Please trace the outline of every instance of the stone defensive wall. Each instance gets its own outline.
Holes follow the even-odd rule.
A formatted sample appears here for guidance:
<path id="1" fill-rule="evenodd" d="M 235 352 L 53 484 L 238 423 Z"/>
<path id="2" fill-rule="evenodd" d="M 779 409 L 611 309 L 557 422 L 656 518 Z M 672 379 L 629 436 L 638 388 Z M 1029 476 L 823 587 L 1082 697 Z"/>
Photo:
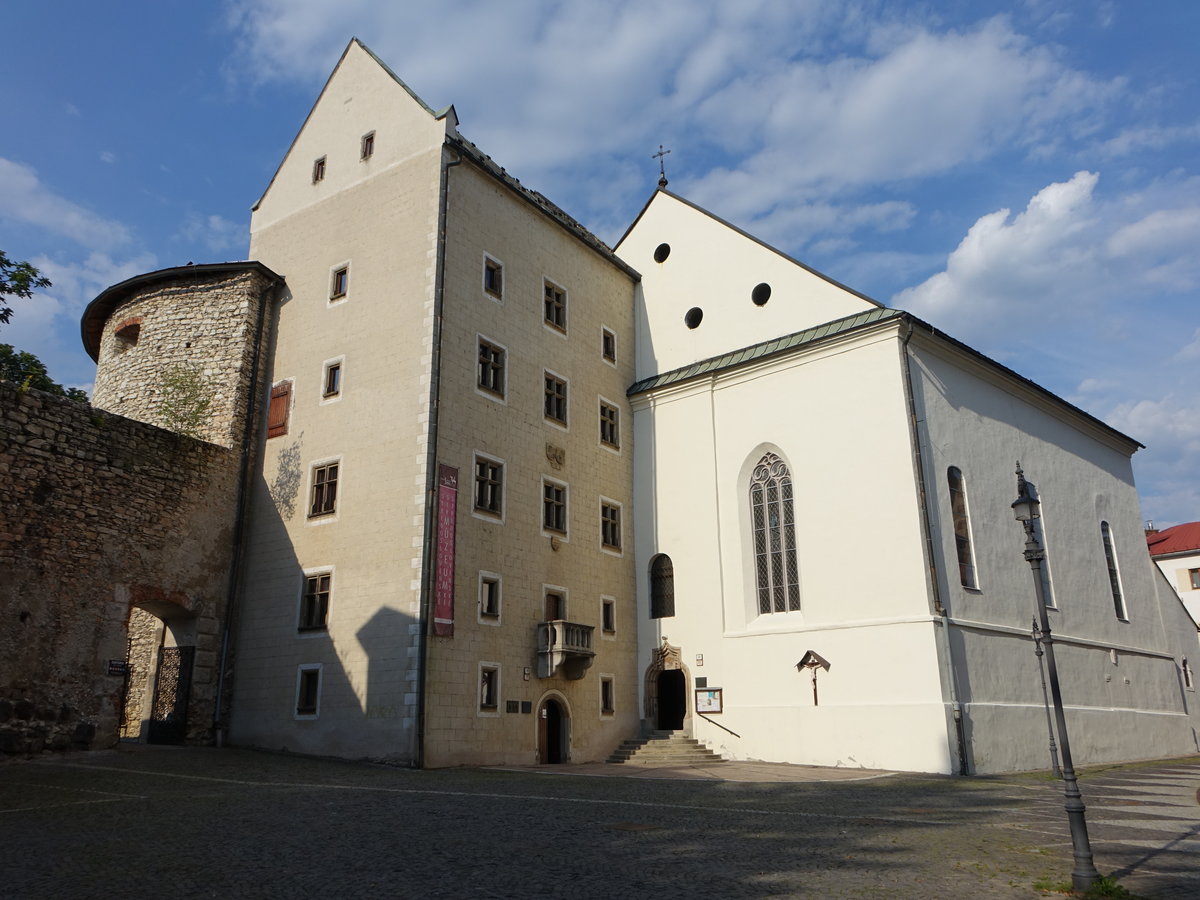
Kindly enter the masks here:
<path id="1" fill-rule="evenodd" d="M 0 382 L 0 640 L 0 752 L 29 753 L 49 749 L 109 747 L 132 729 L 129 715 L 121 726 L 127 694 L 134 709 L 133 730 L 151 717 L 158 655 L 163 647 L 194 646 L 190 698 L 185 684 L 183 707 L 167 708 L 160 718 L 177 719 L 188 742 L 210 739 L 234 540 L 239 466 L 239 452 L 39 392 Z"/>

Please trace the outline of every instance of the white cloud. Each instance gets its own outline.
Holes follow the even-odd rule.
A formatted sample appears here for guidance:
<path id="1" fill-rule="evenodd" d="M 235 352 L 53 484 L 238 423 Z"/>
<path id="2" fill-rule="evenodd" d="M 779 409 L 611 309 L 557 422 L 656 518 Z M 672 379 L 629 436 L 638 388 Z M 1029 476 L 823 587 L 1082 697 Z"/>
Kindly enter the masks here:
<path id="1" fill-rule="evenodd" d="M 103 151 L 98 155 L 101 161 L 107 164 L 114 164 L 117 160 L 116 154 L 110 151 Z"/>
<path id="2" fill-rule="evenodd" d="M 248 225 L 233 222 L 219 215 L 210 215 L 204 216 L 193 213 L 188 215 L 182 226 L 178 238 L 197 245 L 208 252 L 216 254 L 232 252 L 244 253 L 249 241 Z M 200 259 L 207 254 L 193 254 Z"/>
<path id="3" fill-rule="evenodd" d="M 42 183 L 32 167 L 0 157 L 0 217 L 44 228 L 52 233 L 66 237 L 91 250 L 108 250 L 128 242 L 130 235 L 125 225 L 106 219 L 59 195 Z"/>

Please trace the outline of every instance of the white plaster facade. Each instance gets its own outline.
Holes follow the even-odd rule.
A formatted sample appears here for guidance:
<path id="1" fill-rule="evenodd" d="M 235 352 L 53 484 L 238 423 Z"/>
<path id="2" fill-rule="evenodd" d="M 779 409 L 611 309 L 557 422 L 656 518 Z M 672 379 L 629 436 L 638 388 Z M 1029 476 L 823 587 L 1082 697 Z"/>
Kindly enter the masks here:
<path id="1" fill-rule="evenodd" d="M 1020 527 L 1011 514 L 1017 459 L 1040 490 L 1057 609 L 1051 612 L 1077 762 L 1094 762 L 1197 752 L 1195 695 L 1182 686 L 1182 659 L 1195 656 L 1195 637 L 1177 604 L 1162 598 L 1140 548 L 1141 520 L 1129 462 L 1138 444 L 909 316 L 876 307 L 666 191 L 659 191 L 618 246 L 618 253 L 644 275 L 638 297 L 639 381 L 634 387 L 636 521 L 643 715 L 655 718 L 658 648 L 676 649 L 686 675 L 687 728 L 728 757 L 947 772 L 995 772 L 1044 766 L 1048 755 L 1039 676 L 1030 633 L 1034 594 Z M 792 476 L 800 609 L 759 613 L 749 491 L 750 473 L 768 452 L 784 460 Z M 962 587 L 948 479 L 950 466 L 964 473 L 976 587 Z M 674 615 L 653 619 L 650 570 L 658 553 L 671 557 L 674 575 Z M 1100 534 L 1101 521 L 1108 522 L 1118 559 L 1124 614 L 1116 615 Z M 723 712 L 701 716 L 695 709 L 695 678 L 722 692 Z M 796 666 L 810 649 L 829 663 L 815 673 Z M 693 306 L 705 312 L 696 328 L 684 318 Z M 755 303 L 754 288 L 770 284 L 767 302 Z"/>

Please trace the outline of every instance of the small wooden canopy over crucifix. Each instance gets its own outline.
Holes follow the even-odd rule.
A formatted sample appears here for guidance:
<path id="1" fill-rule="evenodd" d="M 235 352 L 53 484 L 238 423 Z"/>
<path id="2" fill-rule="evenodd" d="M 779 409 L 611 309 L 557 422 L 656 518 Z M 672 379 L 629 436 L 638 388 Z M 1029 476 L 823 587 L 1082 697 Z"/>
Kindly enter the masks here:
<path id="1" fill-rule="evenodd" d="M 818 705 L 817 670 L 822 669 L 828 671 L 831 663 L 812 650 L 808 650 L 796 665 L 798 672 L 806 668 L 811 672 L 814 707 Z"/>

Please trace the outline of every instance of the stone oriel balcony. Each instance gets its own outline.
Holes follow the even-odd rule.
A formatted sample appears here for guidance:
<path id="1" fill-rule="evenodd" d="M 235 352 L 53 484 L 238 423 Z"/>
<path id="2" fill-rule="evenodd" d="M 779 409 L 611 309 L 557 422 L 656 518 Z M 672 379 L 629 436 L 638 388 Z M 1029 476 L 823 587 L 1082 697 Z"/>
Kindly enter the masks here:
<path id="1" fill-rule="evenodd" d="M 591 665 L 595 654 L 593 648 L 593 626 L 574 623 L 559 619 L 542 622 L 537 625 L 537 638 L 538 678 L 549 678 L 559 671 L 568 679 L 580 679 Z"/>

